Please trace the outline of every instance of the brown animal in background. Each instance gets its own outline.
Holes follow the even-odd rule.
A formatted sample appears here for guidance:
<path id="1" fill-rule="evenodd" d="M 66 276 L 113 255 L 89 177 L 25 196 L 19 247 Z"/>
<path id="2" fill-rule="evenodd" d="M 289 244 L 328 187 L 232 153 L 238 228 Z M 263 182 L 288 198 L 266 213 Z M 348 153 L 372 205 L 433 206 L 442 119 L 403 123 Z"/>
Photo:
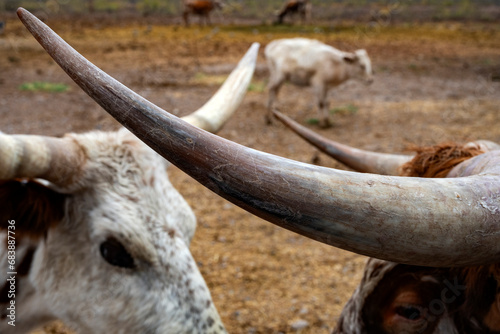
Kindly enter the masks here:
<path id="1" fill-rule="evenodd" d="M 195 15 L 200 16 L 200 26 L 203 22 L 208 25 L 211 25 L 210 16 L 210 12 L 216 9 L 222 9 L 222 2 L 215 0 L 216 1 L 204 0 L 186 0 L 184 3 L 183 19 L 186 26 L 189 26 L 189 15 Z"/>
<path id="2" fill-rule="evenodd" d="M 309 0 L 288 0 L 280 11 L 278 11 L 276 24 L 283 24 L 285 16 L 290 16 L 294 14 L 299 14 L 303 23 L 310 19 L 311 9 L 311 4 Z"/>

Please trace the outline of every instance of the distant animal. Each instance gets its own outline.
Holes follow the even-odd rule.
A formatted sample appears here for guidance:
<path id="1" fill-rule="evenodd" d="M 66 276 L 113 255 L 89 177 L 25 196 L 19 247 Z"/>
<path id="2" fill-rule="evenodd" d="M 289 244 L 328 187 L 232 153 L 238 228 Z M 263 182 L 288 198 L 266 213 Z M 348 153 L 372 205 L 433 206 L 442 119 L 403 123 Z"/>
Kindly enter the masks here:
<path id="1" fill-rule="evenodd" d="M 207 25 L 211 25 L 210 16 L 210 12 L 216 9 L 220 9 L 224 6 L 221 1 L 213 0 L 185 0 L 184 3 L 183 19 L 186 26 L 189 26 L 189 15 L 196 15 L 200 17 L 200 25 L 204 23 Z"/>
<path id="2" fill-rule="evenodd" d="M 267 123 L 271 124 L 273 106 L 282 85 L 287 81 L 299 86 L 312 86 L 317 101 L 320 125 L 326 127 L 330 125 L 327 98 L 327 94 L 330 88 L 340 85 L 351 78 L 363 76 L 367 82 L 372 82 L 373 77 L 371 61 L 366 51 L 362 49 L 354 52 L 344 52 L 316 40 L 300 38 L 274 40 L 267 45 L 264 52 L 270 73 L 268 87 L 269 93 L 266 119 Z"/>
<path id="3" fill-rule="evenodd" d="M 460 333 L 498 333 L 500 329 L 500 261 L 484 265 L 474 265 L 456 268 L 415 266 L 402 264 L 370 258 L 365 267 L 362 280 L 343 310 L 333 334 L 348 334 L 375 333 L 379 334 L 402 333 L 414 334 L 425 333 L 429 334 Z M 275 112 L 276 117 L 304 139 L 322 151 L 353 169 L 360 172 L 419 177 L 456 177 L 474 174 L 479 166 L 468 161 L 474 157 L 483 156 L 482 163 L 489 163 L 486 153 L 500 150 L 500 145 L 489 141 L 477 141 L 462 145 L 450 143 L 423 148 L 419 148 L 415 156 L 384 154 L 356 149 L 321 136 L 299 124 L 279 112 Z"/>
<path id="4" fill-rule="evenodd" d="M 283 24 L 285 16 L 291 16 L 297 14 L 300 16 L 302 23 L 307 22 L 310 18 L 312 6 L 310 0 L 288 0 L 283 6 L 281 10 L 276 14 L 276 24 Z"/>
<path id="5" fill-rule="evenodd" d="M 0 210 L 0 293 L 0 330 L 1 334 L 24 333 L 58 318 L 80 333 L 226 333 L 208 288 L 189 250 L 189 245 L 195 231 L 196 220 L 193 212 L 185 200 L 172 185 L 167 174 L 169 163 L 127 130 L 121 129 L 114 132 L 92 132 L 81 134 L 68 134 L 61 138 L 33 135 L 16 135 L 0 134 L 0 200 L 3 204 Z M 214 132 L 219 130 L 241 103 L 251 79 L 258 53 L 258 45 L 254 44 L 218 92 L 200 109 L 183 118 L 186 122 Z M 38 30 L 46 28 L 29 13 L 20 9 L 19 16 L 36 25 Z M 109 103 L 121 104 L 118 97 Z M 59 39 L 52 44 L 65 43 Z M 107 89 L 114 90 L 111 83 Z M 85 68 L 93 67 L 88 62 Z"/>

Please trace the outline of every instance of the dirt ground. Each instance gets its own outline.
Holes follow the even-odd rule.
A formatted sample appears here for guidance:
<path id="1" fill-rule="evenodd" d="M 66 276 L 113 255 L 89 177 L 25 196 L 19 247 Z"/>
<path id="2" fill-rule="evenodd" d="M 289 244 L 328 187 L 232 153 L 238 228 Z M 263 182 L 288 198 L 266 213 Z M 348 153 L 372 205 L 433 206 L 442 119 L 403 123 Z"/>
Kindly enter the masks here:
<path id="1" fill-rule="evenodd" d="M 183 27 L 172 25 L 122 24 L 118 26 L 104 26 L 97 22 L 80 27 L 75 24 L 49 20 L 49 24 L 78 50 L 99 67 L 156 104 L 178 115 L 188 114 L 206 102 L 254 40 L 262 45 L 255 78 L 240 109 L 219 134 L 228 139 L 259 150 L 309 163 L 317 152 L 279 123 L 268 127 L 264 122 L 267 94 L 265 87 L 268 75 L 263 54 L 264 45 L 277 38 L 299 36 L 319 39 L 344 50 L 366 49 L 371 57 L 375 72 L 375 82 L 369 86 L 360 81 L 352 80 L 330 92 L 333 127 L 321 130 L 309 120 L 317 117 L 311 90 L 287 85 L 281 90 L 278 106 L 281 111 L 325 136 L 356 147 L 376 151 L 394 153 L 405 152 L 409 144 L 427 145 L 447 141 L 465 142 L 476 138 L 500 142 L 500 81 L 500 25 L 489 23 L 444 23 L 386 26 L 350 24 L 334 26 L 290 26 L 284 27 L 259 26 Z M 342 308 L 360 280 L 366 258 L 312 241 L 263 221 L 225 201 L 204 188 L 172 166 L 169 171 L 172 181 L 192 206 L 198 218 L 198 229 L 192 245 L 192 252 L 207 282 L 224 323 L 230 333 L 329 333 L 334 326 Z M 0 130 L 4 132 L 54 135 L 98 129 L 113 130 L 118 128 L 117 123 L 79 89 L 46 54 L 16 19 L 12 17 L 0 39 Z M 21 85 L 32 82 L 63 83 L 70 87 L 64 92 L 20 89 Z M 319 163 L 329 167 L 346 168 L 320 153 Z M 59 323 L 45 328 L 45 333 L 68 333 Z"/>

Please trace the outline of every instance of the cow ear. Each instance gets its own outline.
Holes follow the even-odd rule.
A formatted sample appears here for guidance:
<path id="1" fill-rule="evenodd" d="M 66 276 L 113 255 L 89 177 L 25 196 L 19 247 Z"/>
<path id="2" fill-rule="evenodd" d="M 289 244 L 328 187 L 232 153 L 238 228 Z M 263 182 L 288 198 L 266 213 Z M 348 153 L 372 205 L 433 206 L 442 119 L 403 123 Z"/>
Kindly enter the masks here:
<path id="1" fill-rule="evenodd" d="M 343 59 L 346 63 L 350 63 L 351 64 L 358 60 L 358 56 L 356 54 L 352 53 L 344 53 L 343 58 Z"/>
<path id="2" fill-rule="evenodd" d="M 14 232 L 16 237 L 28 236 L 36 239 L 45 236 L 48 229 L 53 226 L 64 217 L 64 203 L 65 199 L 68 195 L 61 194 L 33 180 L 8 180 L 6 181 L 0 181 L 0 201 L 2 208 L 0 211 L 0 230 L 8 230 Z"/>

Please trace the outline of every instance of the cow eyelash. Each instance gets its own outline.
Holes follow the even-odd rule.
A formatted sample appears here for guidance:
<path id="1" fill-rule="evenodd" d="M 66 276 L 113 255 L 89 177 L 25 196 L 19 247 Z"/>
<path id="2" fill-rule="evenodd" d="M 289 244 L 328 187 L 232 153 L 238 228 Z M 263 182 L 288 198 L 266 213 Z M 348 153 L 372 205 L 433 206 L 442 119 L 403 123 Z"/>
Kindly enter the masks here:
<path id="1" fill-rule="evenodd" d="M 104 260 L 110 264 L 118 267 L 130 269 L 134 269 L 136 266 L 133 258 L 123 245 L 116 239 L 112 237 L 108 237 L 105 241 L 100 244 L 100 253 Z"/>

